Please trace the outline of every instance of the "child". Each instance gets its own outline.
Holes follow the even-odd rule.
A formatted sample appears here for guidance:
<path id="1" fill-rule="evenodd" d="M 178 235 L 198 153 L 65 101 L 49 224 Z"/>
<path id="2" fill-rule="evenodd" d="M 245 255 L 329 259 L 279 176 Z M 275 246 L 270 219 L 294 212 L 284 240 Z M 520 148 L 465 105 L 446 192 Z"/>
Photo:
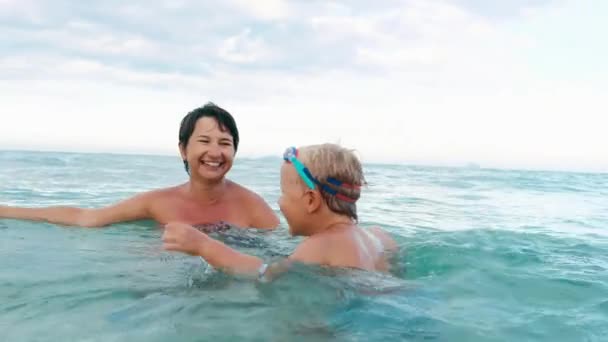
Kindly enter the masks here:
<path id="1" fill-rule="evenodd" d="M 397 245 L 385 232 L 378 228 L 365 230 L 357 226 L 357 211 L 356 202 L 360 196 L 360 188 L 365 182 L 360 162 L 352 152 L 335 144 L 323 144 L 304 147 L 299 149 L 292 147 L 287 149 L 284 154 L 280 174 L 281 195 L 278 204 L 289 225 L 289 231 L 292 236 L 303 236 L 307 237 L 286 260 L 269 266 L 260 258 L 243 254 L 208 236 L 189 225 L 180 223 L 170 223 L 165 226 L 163 240 L 165 249 L 200 256 L 213 266 L 230 273 L 258 276 L 262 279 L 268 279 L 288 267 L 292 262 L 296 262 L 334 267 L 354 268 L 372 271 L 388 272 L 389 266 L 387 252 L 395 250 Z"/>

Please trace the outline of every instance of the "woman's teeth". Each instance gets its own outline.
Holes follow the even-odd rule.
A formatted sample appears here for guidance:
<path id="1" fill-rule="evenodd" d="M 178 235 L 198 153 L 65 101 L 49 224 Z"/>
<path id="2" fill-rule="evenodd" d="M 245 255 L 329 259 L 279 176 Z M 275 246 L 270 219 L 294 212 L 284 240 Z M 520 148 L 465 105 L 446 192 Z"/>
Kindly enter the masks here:
<path id="1" fill-rule="evenodd" d="M 222 164 L 219 162 L 214 162 L 206 161 L 201 162 L 205 165 L 211 166 L 214 167 L 218 167 Z"/>

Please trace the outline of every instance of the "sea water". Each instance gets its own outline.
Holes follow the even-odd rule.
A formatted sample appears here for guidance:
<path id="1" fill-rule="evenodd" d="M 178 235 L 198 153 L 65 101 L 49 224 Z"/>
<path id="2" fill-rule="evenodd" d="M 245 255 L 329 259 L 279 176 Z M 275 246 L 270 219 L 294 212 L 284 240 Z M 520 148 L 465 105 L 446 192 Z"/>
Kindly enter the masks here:
<path id="1" fill-rule="evenodd" d="M 272 283 L 261 283 L 223 274 L 196 257 L 161 250 L 161 231 L 155 222 L 147 221 L 119 224 L 100 229 L 68 228 L 50 224 L 0 219 L 0 341 L 394 341 L 605 341 L 608 335 L 608 174 L 574 173 L 365 164 L 368 184 L 359 203 L 361 226 L 381 226 L 392 233 L 400 246 L 392 275 L 298 266 Z M 34 152 L 0 152 L 0 204 L 36 207 L 58 205 L 102 207 L 140 192 L 186 182 L 187 176 L 178 157 Z M 289 237 L 283 217 L 280 228 L 268 234 L 254 230 L 232 230 L 215 236 L 235 248 L 273 261 L 288 255 L 301 239 Z M 262 195 L 277 212 L 280 159 L 237 159 L 228 177 Z"/>

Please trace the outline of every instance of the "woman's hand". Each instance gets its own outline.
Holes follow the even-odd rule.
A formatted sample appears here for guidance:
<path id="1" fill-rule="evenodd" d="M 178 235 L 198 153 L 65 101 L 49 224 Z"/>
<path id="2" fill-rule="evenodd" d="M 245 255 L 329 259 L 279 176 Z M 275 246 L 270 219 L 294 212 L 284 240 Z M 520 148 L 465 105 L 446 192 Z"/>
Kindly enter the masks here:
<path id="1" fill-rule="evenodd" d="M 170 251 L 177 251 L 188 254 L 201 256 L 204 243 L 210 239 L 206 234 L 201 232 L 192 226 L 187 224 L 180 223 L 174 222 L 176 223 L 169 223 L 165 226 L 165 230 L 162 237 L 163 245 L 163 249 Z"/>

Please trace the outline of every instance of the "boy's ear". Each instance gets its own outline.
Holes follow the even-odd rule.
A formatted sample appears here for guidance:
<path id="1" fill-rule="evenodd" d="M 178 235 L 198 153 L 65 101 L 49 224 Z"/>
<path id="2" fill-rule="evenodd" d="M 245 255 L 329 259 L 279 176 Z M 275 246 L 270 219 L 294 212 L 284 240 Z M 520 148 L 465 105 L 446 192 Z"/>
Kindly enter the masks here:
<path id="1" fill-rule="evenodd" d="M 322 204 L 323 199 L 321 194 L 319 191 L 313 190 L 307 190 L 306 197 L 306 201 L 307 211 L 310 215 L 311 214 L 319 210 Z"/>

